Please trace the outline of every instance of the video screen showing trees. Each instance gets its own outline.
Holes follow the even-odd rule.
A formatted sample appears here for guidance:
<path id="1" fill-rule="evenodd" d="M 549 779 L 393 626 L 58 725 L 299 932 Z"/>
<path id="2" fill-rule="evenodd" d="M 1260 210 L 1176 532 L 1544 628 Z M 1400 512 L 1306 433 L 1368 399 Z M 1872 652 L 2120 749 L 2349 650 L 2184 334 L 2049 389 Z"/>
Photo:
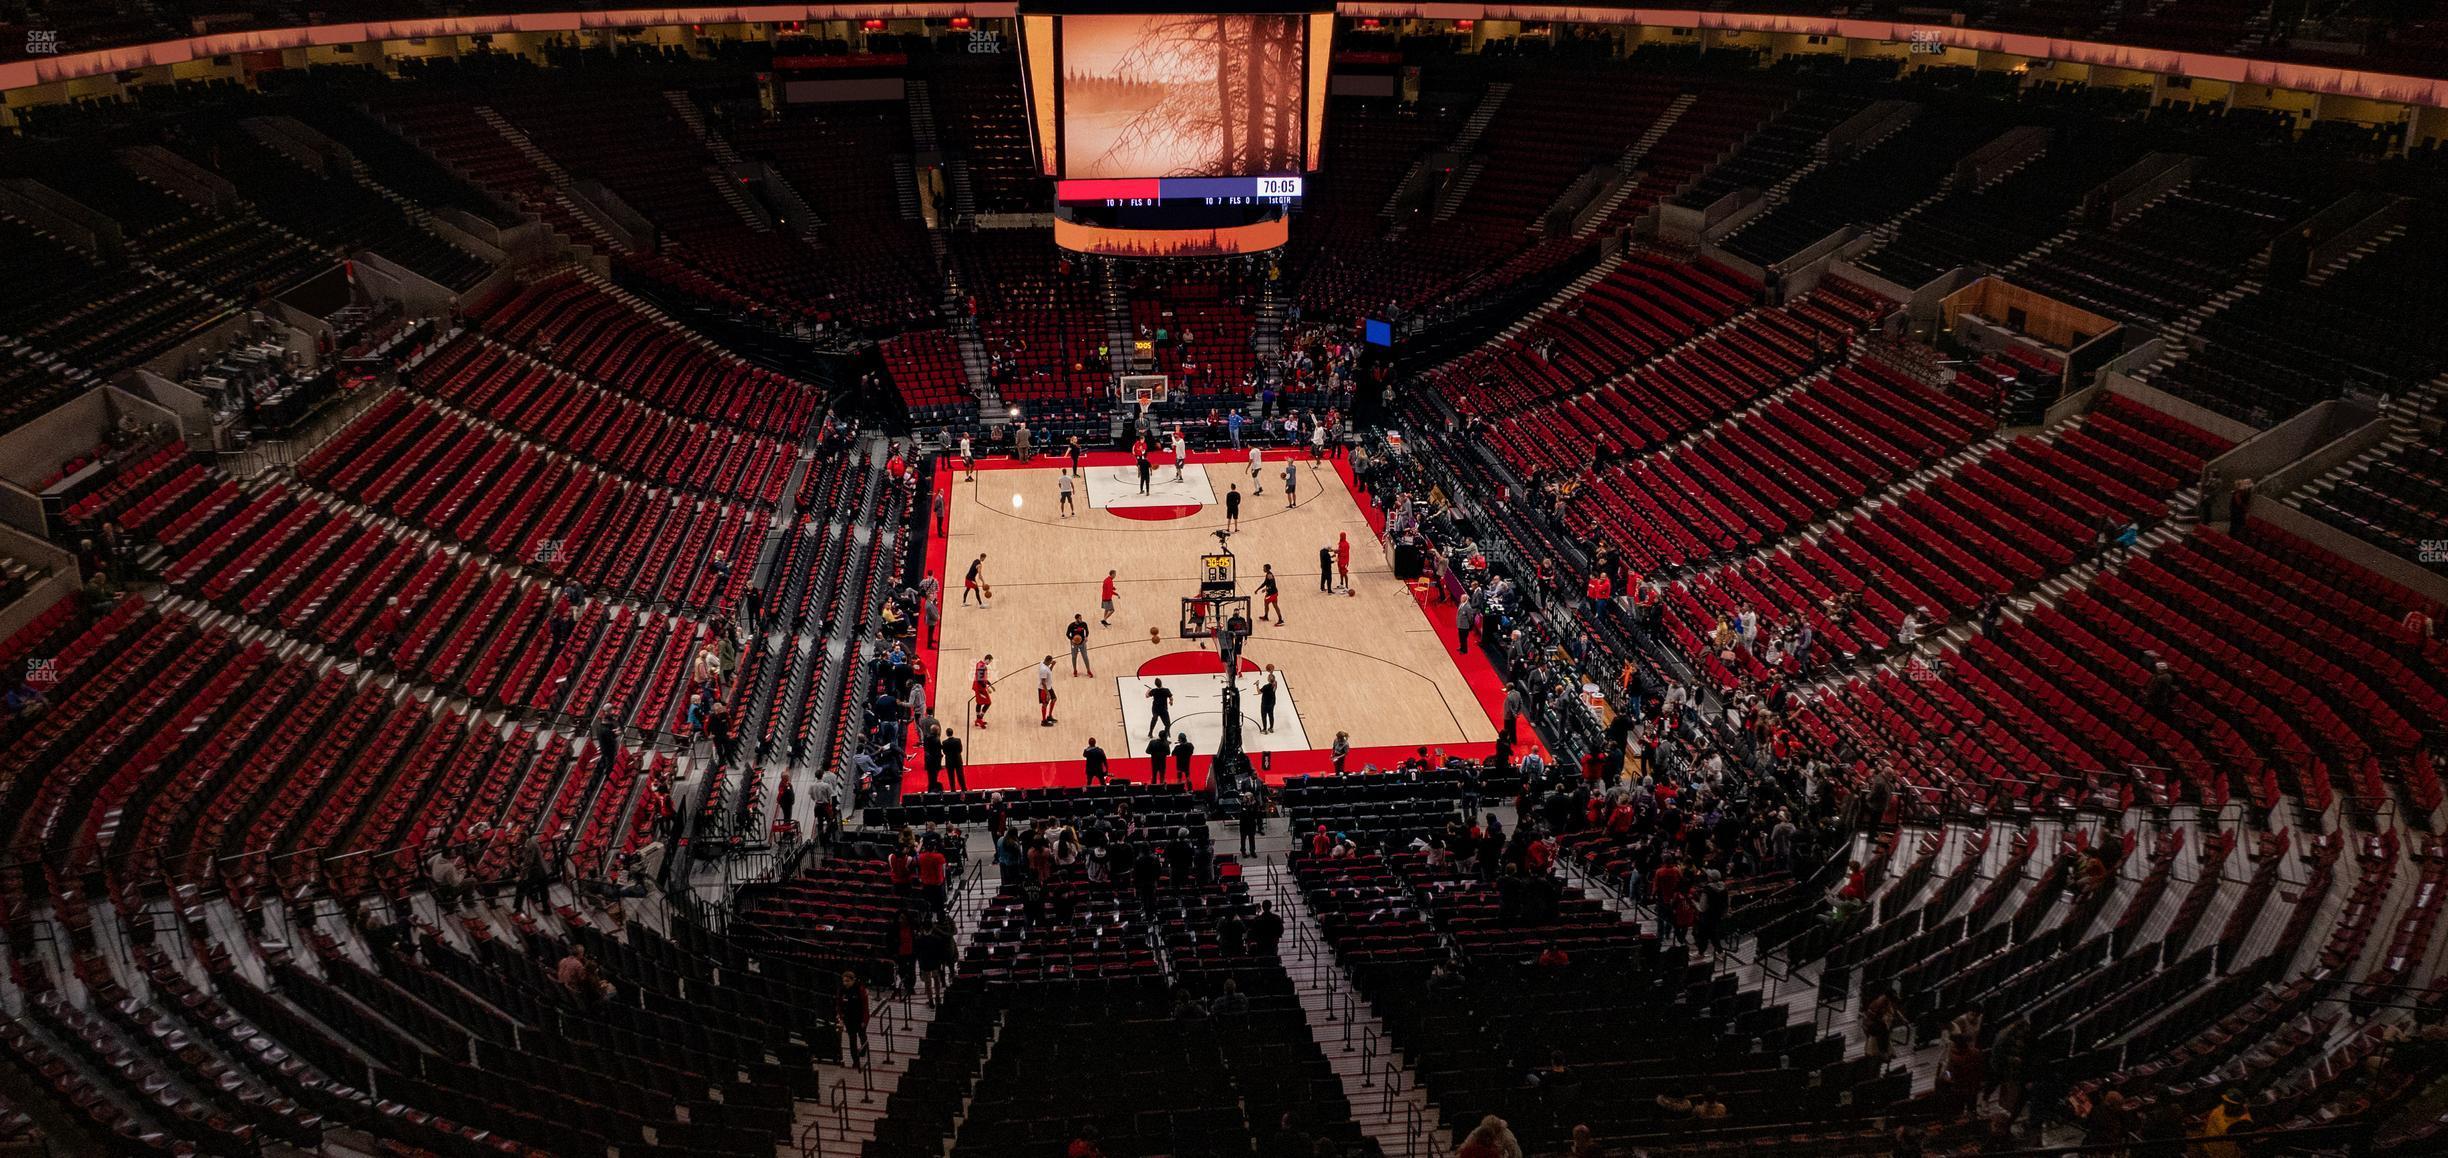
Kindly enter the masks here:
<path id="1" fill-rule="evenodd" d="M 1077 15 L 1061 17 L 1061 72 L 1062 177 L 1107 178 L 1248 175 L 1299 171 L 1303 161 L 1305 21 L 1299 16 L 1245 14 Z"/>

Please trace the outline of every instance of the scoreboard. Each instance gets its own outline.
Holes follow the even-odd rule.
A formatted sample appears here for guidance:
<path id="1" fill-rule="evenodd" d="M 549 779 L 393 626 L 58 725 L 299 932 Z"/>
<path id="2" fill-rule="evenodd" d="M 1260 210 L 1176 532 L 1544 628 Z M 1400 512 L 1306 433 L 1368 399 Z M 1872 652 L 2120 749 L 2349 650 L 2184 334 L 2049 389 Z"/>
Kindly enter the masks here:
<path id="1" fill-rule="evenodd" d="M 1201 555 L 1202 581 L 1200 590 L 1206 594 L 1231 593 L 1236 590 L 1236 558 L 1229 550 L 1221 550 Z"/>
<path id="2" fill-rule="evenodd" d="M 1057 181 L 1057 204 L 1128 208 L 1167 205 L 1256 206 L 1297 206 L 1305 189 L 1302 175 L 1263 175 L 1259 176 L 1075 179 Z"/>

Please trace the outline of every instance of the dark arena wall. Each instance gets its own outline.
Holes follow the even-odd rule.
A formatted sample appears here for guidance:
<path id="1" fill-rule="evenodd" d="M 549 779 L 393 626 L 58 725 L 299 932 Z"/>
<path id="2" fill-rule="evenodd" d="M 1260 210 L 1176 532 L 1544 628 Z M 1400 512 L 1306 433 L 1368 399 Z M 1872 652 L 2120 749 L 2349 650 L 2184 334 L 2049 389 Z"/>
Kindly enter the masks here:
<path id="1" fill-rule="evenodd" d="M 2438 25 L 2421 12 L 2204 0 L 1825 13 L 1380 5 L 619 8 L 371 0 L 330 10 L 158 1 L 0 6 L 0 1152 L 25 1154 L 1231 1156 L 2129 1153 L 2426 1155 L 2440 1152 L 2448 566 L 2448 263 Z"/>

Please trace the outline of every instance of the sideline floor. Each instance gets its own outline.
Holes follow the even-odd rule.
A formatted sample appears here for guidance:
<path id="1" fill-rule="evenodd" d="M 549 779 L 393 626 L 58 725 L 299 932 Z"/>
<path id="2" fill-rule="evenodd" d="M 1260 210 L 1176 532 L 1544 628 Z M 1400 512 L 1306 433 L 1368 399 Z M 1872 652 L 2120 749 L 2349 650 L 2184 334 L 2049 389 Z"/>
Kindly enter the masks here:
<path id="1" fill-rule="evenodd" d="M 1123 689 L 1138 693 L 1156 675 L 1175 681 L 1204 671 L 1213 685 L 1222 671 L 1212 649 L 1178 637 L 1181 598 L 1197 591 L 1200 556 L 1215 548 L 1226 489 L 1237 485 L 1244 496 L 1240 524 L 1230 541 L 1243 593 L 1255 595 L 1264 565 L 1278 574 L 1284 625 L 1258 624 L 1244 652 L 1245 665 L 1278 667 L 1286 688 L 1274 742 L 1302 738 L 1307 746 L 1270 752 L 1271 776 L 1328 770 L 1327 750 L 1339 730 L 1350 733 L 1352 771 L 1367 762 L 1392 763 L 1419 746 L 1483 755 L 1494 739 L 1502 689 L 1478 654 L 1454 654 L 1448 604 L 1433 603 L 1394 576 L 1369 512 L 1340 466 L 1278 455 L 1254 481 L 1245 455 L 1199 454 L 1169 499 L 1217 496 L 1217 503 L 1182 503 L 1174 517 L 1120 514 L 1106 505 L 1122 478 L 1135 499 L 1136 473 L 1127 454 L 1090 454 L 1081 467 L 1092 483 L 1067 519 L 1058 510 L 1059 459 L 982 463 L 973 482 L 947 463 L 933 481 L 947 496 L 949 534 L 935 538 L 929 564 L 943 580 L 945 607 L 939 654 L 929 656 L 930 692 L 939 719 L 965 738 L 972 788 L 1079 784 L 1081 751 L 1093 736 L 1115 760 L 1116 772 L 1144 781 L 1146 703 L 1124 704 Z M 1351 594 L 1319 591 L 1318 550 L 1333 547 L 1339 533 L 1352 542 Z M 994 692 L 987 728 L 973 727 L 968 689 L 975 661 L 990 653 Z M 1072 675 L 1064 629 L 1075 613 L 1089 621 L 1095 677 Z M 1039 725 L 1036 665 L 1052 654 L 1057 725 Z M 978 554 L 995 597 L 987 608 L 963 601 L 963 575 Z M 1109 568 L 1116 573 L 1118 602 L 1111 626 L 1099 626 L 1098 587 Z M 1200 783 L 1217 720 L 1191 725 Z M 1299 505 L 1285 506 L 1281 473 L 1288 460 L 1299 472 Z M 1252 694 L 1243 705 L 1252 741 L 1257 704 Z M 1154 473 L 1170 484 L 1169 459 Z"/>

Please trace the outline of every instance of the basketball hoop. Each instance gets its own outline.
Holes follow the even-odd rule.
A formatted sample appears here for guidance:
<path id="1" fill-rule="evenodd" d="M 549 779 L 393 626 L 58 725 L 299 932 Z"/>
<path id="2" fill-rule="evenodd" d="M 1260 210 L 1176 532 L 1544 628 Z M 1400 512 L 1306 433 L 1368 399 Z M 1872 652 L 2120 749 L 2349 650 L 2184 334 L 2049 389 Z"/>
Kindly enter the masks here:
<path id="1" fill-rule="evenodd" d="M 1168 397 L 1169 380 L 1166 374 L 1129 374 L 1118 377 L 1117 388 L 1122 397 L 1136 403 L 1138 413 L 1143 417 L 1154 404 L 1166 401 Z"/>

